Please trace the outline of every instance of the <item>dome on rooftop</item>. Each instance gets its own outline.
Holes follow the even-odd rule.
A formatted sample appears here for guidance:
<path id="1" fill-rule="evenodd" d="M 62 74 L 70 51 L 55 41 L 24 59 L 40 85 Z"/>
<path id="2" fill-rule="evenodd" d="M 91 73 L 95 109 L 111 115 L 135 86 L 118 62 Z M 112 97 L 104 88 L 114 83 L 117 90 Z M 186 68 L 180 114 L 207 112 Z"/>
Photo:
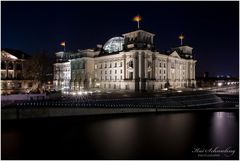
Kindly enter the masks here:
<path id="1" fill-rule="evenodd" d="M 105 45 L 103 47 L 104 51 L 109 52 L 107 53 L 111 53 L 121 51 L 123 50 L 124 38 L 122 37 L 114 37 L 110 39 L 105 43 Z"/>

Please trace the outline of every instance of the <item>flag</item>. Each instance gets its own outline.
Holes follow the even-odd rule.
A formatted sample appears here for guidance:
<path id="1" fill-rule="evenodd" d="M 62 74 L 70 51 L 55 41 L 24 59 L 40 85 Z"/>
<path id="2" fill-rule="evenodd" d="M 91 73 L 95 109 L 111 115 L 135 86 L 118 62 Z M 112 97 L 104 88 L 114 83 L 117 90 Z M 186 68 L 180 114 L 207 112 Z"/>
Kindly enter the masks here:
<path id="1" fill-rule="evenodd" d="M 60 44 L 61 46 L 65 46 L 65 42 L 61 42 Z"/>
<path id="2" fill-rule="evenodd" d="M 134 17 L 133 20 L 134 21 L 138 22 L 141 21 L 141 17 L 142 16 L 138 15 Z"/>
<path id="3" fill-rule="evenodd" d="M 180 40 L 184 39 L 184 36 L 181 34 L 179 37 Z"/>

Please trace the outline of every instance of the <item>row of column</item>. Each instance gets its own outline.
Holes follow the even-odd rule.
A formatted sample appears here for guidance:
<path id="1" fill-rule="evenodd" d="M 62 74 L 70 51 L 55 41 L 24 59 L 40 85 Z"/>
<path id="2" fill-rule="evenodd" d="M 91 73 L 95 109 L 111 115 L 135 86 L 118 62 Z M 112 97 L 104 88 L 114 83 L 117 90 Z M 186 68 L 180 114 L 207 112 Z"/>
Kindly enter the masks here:
<path id="1" fill-rule="evenodd" d="M 1 69 L 1 70 L 5 71 L 4 70 L 6 71 L 6 78 L 9 78 L 10 74 L 9 76 L 9 70 L 14 70 L 13 71 L 12 74 L 12 78 L 16 78 L 17 74 L 16 71 L 17 73 L 16 68 L 17 64 L 19 64 L 20 62 L 21 67 L 22 68 L 18 70 L 21 70 L 21 73 L 23 68 L 23 63 L 22 62 L 7 61 L 4 61 L 5 65 L 6 65 L 5 69 Z M 10 62 L 12 63 L 13 68 L 11 69 L 9 67 Z"/>

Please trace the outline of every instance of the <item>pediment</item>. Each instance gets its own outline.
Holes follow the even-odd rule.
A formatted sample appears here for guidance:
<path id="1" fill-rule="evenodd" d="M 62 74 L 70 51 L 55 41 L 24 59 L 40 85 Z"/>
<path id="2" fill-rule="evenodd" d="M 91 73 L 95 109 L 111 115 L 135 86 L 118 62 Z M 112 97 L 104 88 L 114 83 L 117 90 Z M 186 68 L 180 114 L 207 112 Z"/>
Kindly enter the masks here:
<path id="1" fill-rule="evenodd" d="M 177 52 L 176 51 L 172 52 L 169 56 L 176 57 L 177 58 L 181 58 Z"/>
<path id="2" fill-rule="evenodd" d="M 1 54 L 1 58 L 2 60 L 4 59 L 7 60 L 5 59 L 10 60 L 14 60 L 19 59 L 17 57 L 3 50 L 2 50 Z"/>

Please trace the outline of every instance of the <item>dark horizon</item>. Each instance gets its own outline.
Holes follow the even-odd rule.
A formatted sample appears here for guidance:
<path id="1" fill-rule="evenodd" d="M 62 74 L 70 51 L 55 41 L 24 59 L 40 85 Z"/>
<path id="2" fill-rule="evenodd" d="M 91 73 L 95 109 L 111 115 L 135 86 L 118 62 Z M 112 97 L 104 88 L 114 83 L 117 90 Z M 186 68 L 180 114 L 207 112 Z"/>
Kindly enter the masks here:
<path id="1" fill-rule="evenodd" d="M 181 45 L 177 37 L 181 34 L 185 35 L 184 43 L 194 48 L 194 55 L 197 59 L 196 76 L 202 76 L 204 72 L 209 72 L 209 76 L 226 75 L 235 76 L 239 77 L 239 5 L 236 0 L 235 2 L 2 2 L 2 44 L 2 48 L 8 48 L 20 50 L 29 54 L 38 53 L 44 51 L 52 54 L 61 50 L 60 42 L 66 41 L 66 51 L 76 51 L 79 49 L 94 48 L 98 44 L 104 44 L 110 38 L 137 29 L 136 22 L 131 21 L 135 15 L 140 14 L 142 18 L 140 24 L 140 28 L 155 34 L 155 43 L 158 50 L 166 50 Z"/>

